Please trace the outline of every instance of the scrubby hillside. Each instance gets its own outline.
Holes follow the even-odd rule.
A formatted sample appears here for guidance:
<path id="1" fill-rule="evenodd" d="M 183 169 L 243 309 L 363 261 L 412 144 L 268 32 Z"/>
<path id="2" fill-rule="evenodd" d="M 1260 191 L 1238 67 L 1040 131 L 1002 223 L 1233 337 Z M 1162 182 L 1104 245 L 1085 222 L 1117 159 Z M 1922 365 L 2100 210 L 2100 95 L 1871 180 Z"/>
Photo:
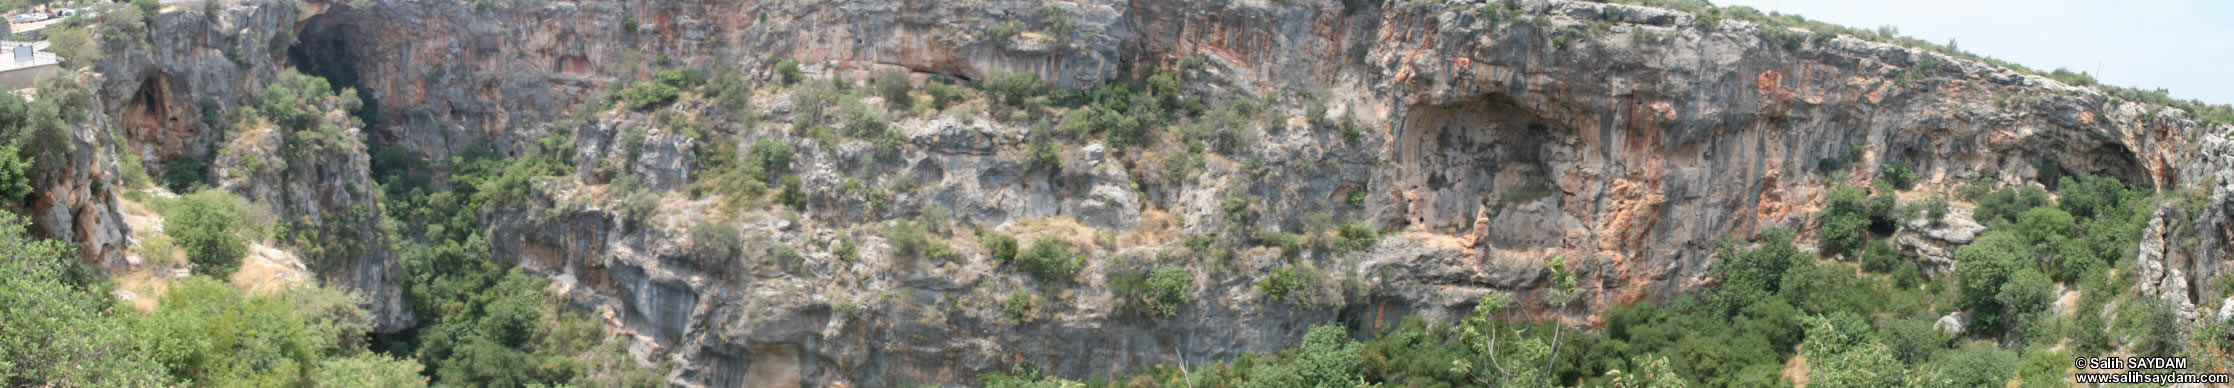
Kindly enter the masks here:
<path id="1" fill-rule="evenodd" d="M 2102 85 L 2070 71 L 2039 72 L 1893 34 L 1680 1 L 1633 5 L 1555 0 L 1447 1 L 412 1 L 211 2 L 193 9 L 126 8 L 65 24 L 64 34 L 93 32 L 101 58 L 38 89 L 19 138 L 70 144 L 0 161 L 0 178 L 23 176 L 31 189 L 9 204 L 50 236 L 78 242 L 82 267 L 5 285 L 87 299 L 122 295 L 138 309 L 71 305 L 71 319 L 95 320 L 126 375 L 88 375 L 0 363 L 12 381 L 331 384 L 361 373 L 400 383 L 752 386 L 1055 385 L 1195 386 L 1766 385 L 1894 386 L 2063 385 L 2074 356 L 2189 355 L 2196 370 L 2225 370 L 2231 305 L 2228 108 Z M 285 333 L 219 343 L 177 342 L 188 331 L 226 339 L 248 315 Z"/>

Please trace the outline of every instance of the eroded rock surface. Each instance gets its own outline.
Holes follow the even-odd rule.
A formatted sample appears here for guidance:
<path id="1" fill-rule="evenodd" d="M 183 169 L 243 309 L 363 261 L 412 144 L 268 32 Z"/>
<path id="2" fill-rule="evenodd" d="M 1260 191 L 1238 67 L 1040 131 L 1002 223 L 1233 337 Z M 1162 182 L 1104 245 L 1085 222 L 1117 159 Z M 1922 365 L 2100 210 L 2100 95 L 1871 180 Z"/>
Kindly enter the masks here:
<path id="1" fill-rule="evenodd" d="M 1999 67 L 1850 37 L 1807 37 L 1796 44 L 1763 40 L 1762 26 L 1731 20 L 1701 27 L 1686 13 L 1641 7 L 1555 0 L 1525 0 L 1510 18 L 1487 18 L 1468 5 L 1377 3 L 1346 13 L 1338 2 L 1200 1 L 503 1 L 478 9 L 471 2 L 371 1 L 247 4 L 213 17 L 163 13 L 151 48 L 126 48 L 103 66 L 102 108 L 125 125 L 128 149 L 157 165 L 220 138 L 198 120 L 203 105 L 230 112 L 284 63 L 365 88 L 380 121 L 368 129 L 379 140 L 438 158 L 486 144 L 514 156 L 548 134 L 565 132 L 575 139 L 577 174 L 540 187 L 538 197 L 482 214 L 497 255 L 545 277 L 637 338 L 639 356 L 678 361 L 672 383 L 713 386 L 783 383 L 866 386 L 961 382 L 1023 362 L 1064 377 L 1112 374 L 1160 363 L 1195 362 L 1287 347 L 1311 324 L 1341 317 L 1372 326 L 1409 314 L 1454 318 L 1487 291 L 1518 292 L 1525 314 L 1586 326 L 1603 307 L 1679 295 L 1705 285 L 1717 240 L 1783 226 L 1807 236 L 1828 186 L 1863 183 L 1884 161 L 1901 160 L 1920 172 L 1922 190 L 1944 192 L 1961 177 L 1979 174 L 2004 187 L 2071 172 L 2105 175 L 2156 189 L 2208 191 L 2201 214 L 2157 214 L 2135 265 L 2155 295 L 2194 302 L 2196 287 L 2220 276 L 2233 248 L 2234 128 L 2206 126 L 2172 112 Z M 1259 145 L 1214 158 L 1180 184 L 1148 185 L 1140 161 L 1104 144 L 1065 144 L 1059 169 L 1032 169 L 1023 154 L 1034 127 L 954 111 L 893 121 L 906 144 L 889 154 L 860 139 L 825 145 L 787 130 L 795 110 L 781 93 L 752 99 L 773 122 L 724 128 L 746 144 L 763 139 L 795 144 L 805 206 L 734 210 L 684 193 L 701 176 L 693 139 L 643 113 L 613 113 L 552 124 L 610 85 L 650 79 L 645 62 L 705 70 L 735 64 L 768 81 L 773 62 L 795 57 L 821 76 L 859 77 L 880 68 L 975 81 L 998 72 L 1031 71 L 1058 86 L 1081 87 L 1193 58 L 1202 63 L 1179 74 L 1187 90 L 1212 105 L 1269 96 L 1296 109 L 1288 91 L 1324 87 L 1329 112 L 1364 129 L 1356 142 L 1295 117 L 1264 125 Z M 1388 232 L 1376 245 L 1348 254 L 1245 248 L 1231 258 L 1179 256 L 1197 286 L 1191 304 L 1169 317 L 1120 311 L 1107 275 L 1182 252 L 1187 236 L 1259 230 L 1306 232 L 1319 218 L 1360 222 Z M 941 260 L 897 256 L 877 231 L 929 206 L 944 207 L 958 221 L 1020 238 L 1068 241 L 1090 260 L 1074 284 L 1047 284 L 997 262 L 970 238 L 939 235 L 959 252 Z M 227 188 L 298 215 L 321 217 L 341 205 L 367 203 L 362 151 L 322 160 L 315 177 L 243 173 Z M 1961 215 L 1895 237 L 1932 269 L 1951 265 L 1951 249 L 1984 228 Z M 43 225 L 79 225 L 81 241 L 118 241 L 120 221 L 96 199 L 62 199 Z M 713 257 L 695 252 L 687 229 L 701 221 L 736 223 L 749 246 L 787 248 Z M 1255 286 L 1273 267 L 1311 267 L 1330 275 L 1290 302 L 1266 300 Z M 1545 261 L 1562 257 L 1583 285 L 1576 307 L 1553 311 L 1540 303 Z M 623 214 L 612 179 L 626 175 L 660 198 L 646 216 Z M 1020 292 L 1041 296 L 1023 320 L 1003 314 L 999 301 Z M 1858 167 L 1838 182 L 1815 167 L 1858 151 Z M 393 268 L 393 255 L 368 253 L 336 260 L 351 268 Z M 663 108 L 674 114 L 715 116 L 702 102 Z M 63 182 L 99 182 L 102 170 L 85 166 Z M 274 30 L 300 40 L 287 52 L 273 52 Z M 1046 33 L 1052 17 L 1077 28 L 1068 38 Z M 1246 213 L 1225 210 L 1226 197 L 1253 203 Z M 1005 37 L 984 33 L 1013 21 L 1022 28 Z M 644 131 L 640 148 L 621 144 L 629 131 Z M 858 261 L 832 252 L 846 244 L 859 247 Z"/>

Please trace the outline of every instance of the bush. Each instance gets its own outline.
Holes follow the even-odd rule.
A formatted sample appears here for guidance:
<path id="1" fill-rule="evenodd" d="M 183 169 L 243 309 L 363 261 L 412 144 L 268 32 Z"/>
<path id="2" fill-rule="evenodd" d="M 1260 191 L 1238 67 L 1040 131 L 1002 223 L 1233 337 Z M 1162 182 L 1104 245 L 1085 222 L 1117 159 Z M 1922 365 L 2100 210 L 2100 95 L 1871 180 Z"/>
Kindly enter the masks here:
<path id="1" fill-rule="evenodd" d="M 844 100 L 839 105 L 839 114 L 845 125 L 844 133 L 848 136 L 867 139 L 875 139 L 885 136 L 889 128 L 889 121 L 883 111 L 871 109 L 855 100 Z"/>
<path id="2" fill-rule="evenodd" d="M 1062 162 L 1061 153 L 1054 141 L 1049 136 L 1037 136 L 1029 143 L 1027 151 L 1027 165 L 1029 170 L 1042 171 L 1055 171 L 1060 169 Z"/>
<path id="3" fill-rule="evenodd" d="M 699 87 L 707 82 L 707 77 L 703 72 L 693 69 L 668 69 L 655 72 L 655 78 L 662 84 L 685 90 Z"/>
<path id="4" fill-rule="evenodd" d="M 1299 291 L 1307 290 L 1312 284 L 1316 282 L 1319 275 L 1316 270 L 1306 266 L 1289 265 L 1272 268 L 1267 276 L 1257 281 L 1257 292 L 1264 298 L 1276 301 L 1295 301 L 1290 297 L 1308 297 Z"/>
<path id="5" fill-rule="evenodd" d="M 1012 106 L 1022 106 L 1029 98 L 1041 96 L 1046 93 L 1047 85 L 1036 74 L 1029 72 L 1018 72 L 1012 73 L 995 70 L 987 74 L 983 83 L 984 89 L 998 97 L 1002 103 Z"/>
<path id="6" fill-rule="evenodd" d="M 926 84 L 924 89 L 932 98 L 933 107 L 937 109 L 942 109 L 952 105 L 957 102 L 963 97 L 961 89 L 939 82 L 931 82 Z"/>
<path id="7" fill-rule="evenodd" d="M 1870 222 L 1865 190 L 1856 187 L 1841 185 L 1831 189 L 1825 206 L 1819 216 L 1817 236 L 1822 252 L 1826 254 L 1851 254 L 1861 247 L 1861 243 Z"/>
<path id="8" fill-rule="evenodd" d="M 1018 323 L 1030 322 L 1036 302 L 1034 296 L 1030 293 L 1018 291 L 1010 293 L 1002 305 L 1002 310 L 1005 316 L 1012 321 Z"/>
<path id="9" fill-rule="evenodd" d="M 911 96 L 912 88 L 906 71 L 895 69 L 880 70 L 871 76 L 870 84 L 885 101 L 885 106 L 897 109 L 903 108 L 913 105 Z"/>
<path id="10" fill-rule="evenodd" d="M 1861 266 L 1864 270 L 1879 273 L 1891 272 L 1895 266 L 1902 263 L 1898 251 L 1885 241 L 1881 239 L 1869 241 L 1860 258 Z"/>
<path id="11" fill-rule="evenodd" d="M 1876 330 L 1876 339 L 1885 345 L 1896 360 L 1911 364 L 1927 360 L 1942 347 L 1941 333 L 1933 329 L 1930 322 L 1907 319 L 1896 319 L 1887 321 L 1879 325 Z"/>
<path id="12" fill-rule="evenodd" d="M 0 200 L 11 201 L 20 201 L 30 194 L 33 189 L 29 172 L 33 161 L 20 157 L 21 153 L 16 146 L 12 145 L 0 146 Z"/>
<path id="13" fill-rule="evenodd" d="M 1083 265 L 1083 259 L 1075 257 L 1068 251 L 1067 244 L 1047 238 L 1042 238 L 1035 241 L 1031 247 L 1017 256 L 1016 262 L 1024 271 L 1045 282 L 1066 281 L 1074 278 Z"/>
<path id="14" fill-rule="evenodd" d="M 87 283 L 100 276 L 77 259 L 68 243 L 37 238 L 24 227 L 29 223 L 16 215 L 0 211 L 0 248 L 0 291 L 0 306 L 7 306 L 0 320 L 0 351 L 0 380 L 14 386 L 152 386 L 178 383 L 165 380 L 164 368 L 142 350 L 150 336 L 136 335 L 128 321 L 112 315 L 119 303 L 112 295 Z"/>
<path id="15" fill-rule="evenodd" d="M 1293 233 L 1289 233 L 1268 229 L 1259 229 L 1253 236 L 1258 246 L 1279 248 L 1284 256 L 1293 258 L 1299 255 L 1302 250 L 1301 236 Z"/>
<path id="16" fill-rule="evenodd" d="M 1016 258 L 1018 253 L 1018 243 L 1015 238 L 1007 235 L 995 233 L 982 233 L 979 237 L 981 244 L 992 259 L 999 263 L 1005 264 L 1013 262 Z"/>
<path id="17" fill-rule="evenodd" d="M 1903 162 L 1897 161 L 1892 161 L 1883 165 L 1881 169 L 1881 178 L 1890 185 L 1900 190 L 1905 191 L 1911 189 L 1918 179 L 1917 173 Z"/>
<path id="18" fill-rule="evenodd" d="M 2020 362 L 2018 358 L 2010 352 L 1986 347 L 1975 347 L 1952 355 L 1939 369 L 1938 383 L 1942 386 L 1959 387 L 2003 387 L 2013 376 Z"/>
<path id="19" fill-rule="evenodd" d="M 665 105 L 674 102 L 679 95 L 679 91 L 676 87 L 662 83 L 640 83 L 632 84 L 612 96 L 625 106 L 636 111 L 648 111 Z"/>
<path id="20" fill-rule="evenodd" d="M 1979 223 L 1992 226 L 1995 221 L 2015 223 L 2022 213 L 2037 207 L 2050 205 L 2050 201 L 2045 191 L 2037 187 L 2028 186 L 2026 187 L 2000 190 L 1980 197 L 1973 218 Z"/>
<path id="21" fill-rule="evenodd" d="M 197 267 L 197 272 L 217 278 L 225 278 L 238 269 L 247 250 L 247 241 L 241 236 L 245 229 L 241 199 L 223 191 L 206 189 L 185 196 L 166 216 L 164 230 L 173 240 L 175 244 L 186 252 L 189 261 Z"/>
<path id="22" fill-rule="evenodd" d="M 785 176 L 790 174 L 790 166 L 794 158 L 796 150 L 791 144 L 772 139 L 761 139 L 754 143 L 748 151 L 752 163 L 755 163 L 763 174 L 760 178 L 764 180 L 772 180 L 771 177 Z"/>
<path id="23" fill-rule="evenodd" d="M 1166 316 L 1175 316 L 1180 307 L 1192 299 L 1193 286 L 1192 277 L 1185 267 L 1172 265 L 1160 266 L 1149 272 L 1128 271 L 1112 274 L 1109 284 L 1113 292 L 1125 306 Z"/>
<path id="24" fill-rule="evenodd" d="M 742 243 L 739 230 L 734 226 L 727 223 L 715 222 L 707 220 L 700 220 L 689 229 L 693 244 L 698 253 L 714 257 L 724 257 L 736 255 L 742 252 Z"/>
<path id="25" fill-rule="evenodd" d="M 1344 223 L 1337 228 L 1340 236 L 1340 249 L 1345 252 L 1358 251 L 1372 247 L 1379 240 L 1379 231 L 1365 223 L 1352 221 Z"/>
<path id="26" fill-rule="evenodd" d="M 805 76 L 798 61 L 790 59 L 785 59 L 780 61 L 776 64 L 775 69 L 780 81 L 787 86 L 799 83 L 800 81 L 804 80 Z"/>
<path id="27" fill-rule="evenodd" d="M 1972 310 L 1973 322 L 1972 329 L 1984 332 L 1996 328 L 2003 308 L 1997 296 L 2013 274 L 2020 269 L 2029 269 L 2029 249 L 2019 237 L 2009 231 L 1989 231 L 1971 243 L 1958 248 L 1953 273 L 1960 289 L 1959 306 Z"/>
<path id="28" fill-rule="evenodd" d="M 895 225 L 886 227 L 883 231 L 883 236 L 888 242 L 896 254 L 903 257 L 917 257 L 925 254 L 928 250 L 931 243 L 923 226 L 915 222 L 902 222 Z"/>

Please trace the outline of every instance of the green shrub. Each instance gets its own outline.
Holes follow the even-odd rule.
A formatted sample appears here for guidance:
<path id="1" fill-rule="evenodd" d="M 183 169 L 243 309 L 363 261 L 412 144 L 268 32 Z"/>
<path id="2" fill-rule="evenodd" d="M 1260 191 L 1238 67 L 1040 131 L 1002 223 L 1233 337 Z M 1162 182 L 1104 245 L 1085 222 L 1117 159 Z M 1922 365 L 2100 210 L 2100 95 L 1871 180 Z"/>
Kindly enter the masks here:
<path id="1" fill-rule="evenodd" d="M 625 106 L 636 111 L 648 111 L 665 105 L 674 102 L 679 95 L 679 91 L 676 87 L 662 83 L 640 83 L 633 83 L 612 96 Z"/>
<path id="2" fill-rule="evenodd" d="M 1184 266 L 1165 265 L 1148 272 L 1124 271 L 1112 274 L 1109 283 L 1113 294 L 1117 296 L 1122 304 L 1128 308 L 1159 314 L 1166 317 L 1176 315 L 1180 307 L 1192 300 L 1193 284 L 1191 275 Z"/>
<path id="3" fill-rule="evenodd" d="M 2013 274 L 2020 269 L 2029 270 L 2029 249 L 2015 233 L 1997 230 L 1987 232 L 1971 243 L 1957 248 L 1953 274 L 1960 287 L 1959 305 L 1972 313 L 1972 330 L 1989 333 L 2000 327 L 1998 323 L 2003 311 L 2003 306 L 1997 296 Z"/>
<path id="4" fill-rule="evenodd" d="M 1258 246 L 1279 248 L 1286 257 L 1296 257 L 1302 252 L 1301 236 L 1293 233 L 1288 233 L 1270 229 L 1261 229 L 1256 231 L 1253 237 Z"/>
<path id="5" fill-rule="evenodd" d="M 960 101 L 963 97 L 963 90 L 940 82 L 930 82 L 925 85 L 924 89 L 932 98 L 932 106 L 936 109 L 943 109 L 952 105 Z"/>
<path id="6" fill-rule="evenodd" d="M 1061 152 L 1050 136 L 1037 136 L 1029 143 L 1027 151 L 1027 169 L 1037 171 L 1056 171 L 1061 168 L 1062 160 Z"/>
<path id="7" fill-rule="evenodd" d="M 17 147 L 13 145 L 0 146 L 0 200 L 11 201 L 19 201 L 32 193 L 31 178 L 28 174 L 34 161 L 22 157 Z"/>
<path id="8" fill-rule="evenodd" d="M 1850 254 L 1860 248 L 1863 237 L 1870 222 L 1866 194 L 1862 188 L 1840 185 L 1831 189 L 1826 204 L 1818 217 L 1818 225 L 1817 236 L 1819 245 L 1825 254 Z"/>
<path id="9" fill-rule="evenodd" d="M 28 222 L 16 215 L 0 211 L 0 248 L 0 292 L 0 306 L 7 306 L 0 318 L 0 361 L 0 379 L 11 385 L 34 386 L 151 386 L 179 384 L 166 380 L 165 367 L 143 349 L 165 338 L 145 335 L 131 327 L 130 320 L 115 315 L 120 301 L 92 283 L 106 278 L 78 260 L 71 247 L 63 241 L 40 239 L 26 229 Z M 189 337 L 171 341 L 186 342 L 206 339 Z"/>
<path id="10" fill-rule="evenodd" d="M 999 263 L 1006 264 L 1013 262 L 1018 256 L 1018 242 L 1014 237 L 1003 234 L 993 233 L 981 233 L 979 237 L 981 243 L 992 259 Z"/>
<path id="11" fill-rule="evenodd" d="M 1035 297 L 1026 291 L 1011 292 L 1002 305 L 1002 310 L 1005 316 L 1010 320 L 1017 323 L 1029 322 L 1032 318 L 1035 305 Z"/>
<path id="12" fill-rule="evenodd" d="M 1273 267 L 1267 276 L 1257 281 L 1257 290 L 1259 295 L 1267 299 L 1277 301 L 1293 301 L 1292 297 L 1309 297 L 1304 294 L 1318 279 L 1319 273 L 1314 269 L 1306 266 L 1292 265 Z"/>
<path id="13" fill-rule="evenodd" d="M 687 230 L 691 236 L 694 248 L 699 254 L 717 257 L 724 257 L 736 255 L 742 252 L 741 234 L 735 226 L 725 223 L 706 220 L 700 220 Z"/>
<path id="14" fill-rule="evenodd" d="M 1352 221 L 1344 223 L 1337 228 L 1340 236 L 1341 250 L 1345 252 L 1358 251 L 1368 249 L 1378 242 L 1379 236 L 1378 230 L 1364 223 Z"/>
<path id="15" fill-rule="evenodd" d="M 197 272 L 223 279 L 239 268 L 242 258 L 247 252 L 247 242 L 242 235 L 246 227 L 242 222 L 243 206 L 241 200 L 223 191 L 205 189 L 182 197 L 181 201 L 166 216 L 164 228 L 175 244 L 186 252 L 190 263 L 196 264 Z"/>
<path id="16" fill-rule="evenodd" d="M 851 238 L 846 239 L 840 239 L 837 245 L 832 251 L 834 256 L 844 262 L 850 263 L 859 261 L 859 253 Z"/>
<path id="17" fill-rule="evenodd" d="M 1899 161 L 1891 161 L 1883 165 L 1881 169 L 1882 179 L 1892 186 L 1903 191 L 1911 189 L 1918 179 L 1917 173 L 1906 164 Z"/>
<path id="18" fill-rule="evenodd" d="M 913 105 L 911 96 L 912 88 L 906 71 L 897 69 L 887 69 L 873 73 L 870 83 L 880 97 L 885 100 L 885 106 L 899 109 Z"/>
<path id="19" fill-rule="evenodd" d="M 1977 222 L 1991 226 L 1997 221 L 2015 223 L 2021 214 L 2034 208 L 2049 205 L 2050 201 L 2045 191 L 2037 187 L 2027 186 L 2026 187 L 2000 190 L 1982 196 L 1978 201 L 1973 217 Z"/>
<path id="20" fill-rule="evenodd" d="M 901 222 L 883 229 L 883 236 L 897 255 L 905 257 L 912 257 L 924 255 L 927 251 L 931 243 L 923 226 L 915 222 Z"/>
<path id="21" fill-rule="evenodd" d="M 622 24 L 622 28 L 625 33 L 634 34 L 639 31 L 640 25 L 638 20 L 631 16 L 629 17 L 625 17 Z"/>
<path id="22" fill-rule="evenodd" d="M 1731 314 L 1769 297 L 1779 290 L 1779 284 L 1785 277 L 1785 273 L 1794 266 L 1809 260 L 1792 245 L 1792 232 L 1782 229 L 1770 229 L 1757 235 L 1758 246 L 1746 246 L 1734 240 L 1723 240 L 1717 252 L 1721 259 L 1711 270 L 1715 278 L 1721 281 L 1721 287 L 1707 296 L 1713 311 Z"/>
<path id="23" fill-rule="evenodd" d="M 693 69 L 668 69 L 656 71 L 655 78 L 661 84 L 685 90 L 696 88 L 707 83 L 707 77 L 703 72 Z"/>
<path id="24" fill-rule="evenodd" d="M 998 97 L 1002 103 L 1012 106 L 1022 106 L 1029 98 L 1041 96 L 1046 92 L 1047 86 L 1036 74 L 1029 72 L 1016 72 L 1012 73 L 995 70 L 987 74 L 983 84 L 985 90 Z"/>
<path id="25" fill-rule="evenodd" d="M 806 201 L 807 197 L 803 190 L 803 183 L 797 175 L 785 175 L 782 179 L 782 189 L 778 195 L 778 202 L 791 207 L 796 210 L 804 210 L 806 206 Z"/>
<path id="26" fill-rule="evenodd" d="M 2013 376 L 2020 362 L 2015 355 L 2007 351 L 1982 346 L 1972 348 L 1955 353 L 1939 366 L 1937 379 L 1941 386 L 1960 387 L 2003 387 Z"/>
<path id="27" fill-rule="evenodd" d="M 779 61 L 776 65 L 776 71 L 781 82 L 787 86 L 796 84 L 805 79 L 805 76 L 798 61 L 791 59 L 786 59 Z"/>
<path id="28" fill-rule="evenodd" d="M 1881 273 L 1892 272 L 1894 267 L 1902 262 L 1897 250 L 1883 239 L 1869 241 L 1860 257 L 1861 266 L 1864 270 Z"/>
<path id="29" fill-rule="evenodd" d="M 1031 247 L 1018 255 L 1016 262 L 1024 271 L 1045 282 L 1066 281 L 1074 278 L 1083 265 L 1083 259 L 1073 256 L 1068 250 L 1067 244 L 1047 238 L 1042 238 L 1035 241 Z"/>
<path id="30" fill-rule="evenodd" d="M 886 135 L 889 128 L 889 121 L 883 111 L 871 109 L 856 100 L 844 100 L 839 103 L 839 112 L 840 118 L 845 124 L 845 134 L 851 137 L 867 139 L 876 139 Z"/>
<path id="31" fill-rule="evenodd" d="M 756 164 L 763 173 L 763 179 L 789 175 L 791 171 L 790 166 L 796 154 L 796 150 L 791 144 L 773 139 L 762 139 L 755 142 L 748 152 L 752 162 Z"/>

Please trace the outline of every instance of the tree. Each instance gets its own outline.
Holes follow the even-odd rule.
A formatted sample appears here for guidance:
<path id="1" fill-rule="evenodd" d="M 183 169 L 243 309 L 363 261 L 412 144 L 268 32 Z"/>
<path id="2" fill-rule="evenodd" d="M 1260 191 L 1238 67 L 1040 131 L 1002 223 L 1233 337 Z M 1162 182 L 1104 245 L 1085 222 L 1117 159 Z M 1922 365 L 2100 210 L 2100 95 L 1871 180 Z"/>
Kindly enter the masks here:
<path id="1" fill-rule="evenodd" d="M 242 257 L 246 254 L 247 242 L 241 235 L 244 227 L 241 223 L 242 205 L 237 198 L 223 191 L 206 189 L 185 196 L 166 218 L 164 231 L 187 253 L 188 260 L 196 266 L 199 273 L 221 278 L 228 276 L 239 268 Z"/>
<path id="2" fill-rule="evenodd" d="M 143 15 L 155 15 L 159 13 L 161 5 L 158 0 L 132 0 L 131 3 L 134 7 L 138 8 Z"/>
<path id="3" fill-rule="evenodd" d="M 0 200 L 11 201 L 18 201 L 23 199 L 32 192 L 30 171 L 33 161 L 21 157 L 18 148 L 13 145 L 0 146 Z"/>
<path id="4" fill-rule="evenodd" d="M 897 69 L 885 69 L 872 74 L 871 83 L 877 92 L 885 101 L 885 106 L 891 109 L 903 109 L 912 105 L 911 97 L 912 87 L 906 71 Z"/>
<path id="5" fill-rule="evenodd" d="M 1873 340 L 1858 340 L 1841 330 L 1836 329 L 1831 320 L 1816 316 L 1807 317 L 1807 338 L 1801 348 L 1808 354 L 1811 366 L 1809 386 L 1841 388 L 1846 387 L 1895 387 L 1904 385 L 1903 377 L 1906 370 L 1892 355 L 1886 346 Z"/>
<path id="6" fill-rule="evenodd" d="M 327 359 L 318 364 L 311 377 L 316 386 L 325 387 L 371 388 L 376 387 L 422 387 L 427 385 L 426 378 L 419 373 L 425 368 L 415 361 L 407 359 L 398 359 L 375 353 L 364 353 L 352 357 Z"/>
<path id="7" fill-rule="evenodd" d="M 0 248 L 0 283 L 0 384 L 12 386 L 140 386 L 163 385 L 161 367 L 139 351 L 125 322 L 110 315 L 117 304 L 107 292 L 86 283 L 93 279 L 73 279 L 78 271 L 71 249 L 63 242 L 31 238 L 23 220 L 12 214 L 0 213 Z"/>
<path id="8" fill-rule="evenodd" d="M 1808 260 L 1792 244 L 1793 237 L 1789 231 L 1773 228 L 1758 234 L 1758 246 L 1748 247 L 1733 240 L 1724 240 L 1717 251 L 1720 261 L 1713 266 L 1714 278 L 1721 282 L 1721 287 L 1708 297 L 1715 310 L 1725 315 L 1731 314 L 1777 292 L 1786 271 L 1798 263 Z"/>
<path id="9" fill-rule="evenodd" d="M 1292 360 L 1282 363 L 1260 366 L 1254 370 L 1244 387 L 1350 387 L 1360 385 L 1363 376 L 1357 372 L 1362 360 L 1360 352 L 1361 345 L 1349 339 L 1346 328 L 1338 324 L 1326 324 L 1312 327 L 1298 346 Z"/>
<path id="10" fill-rule="evenodd" d="M 2013 376 L 2020 362 L 2018 358 L 2010 352 L 1983 346 L 1962 351 L 1952 356 L 1944 363 L 1940 365 L 1937 386 L 1964 387 L 2003 387 Z"/>
<path id="11" fill-rule="evenodd" d="M 2054 286 L 2047 277 L 2031 267 L 2018 267 L 2010 274 L 1995 296 L 1995 301 L 2003 307 L 2003 320 L 2008 327 L 2017 328 L 2024 324 L 2029 324 L 2032 317 L 2046 311 L 2054 300 Z"/>
<path id="12" fill-rule="evenodd" d="M 1047 238 L 1040 238 L 1033 243 L 1031 247 L 1017 256 L 1017 264 L 1028 273 L 1044 282 L 1073 279 L 1083 264 L 1082 259 L 1073 257 L 1068 251 L 1067 244 Z"/>
<path id="13" fill-rule="evenodd" d="M 2027 264 L 2027 247 L 2015 233 L 1997 230 L 1988 232 L 1971 243 L 1956 249 L 1956 261 L 1953 270 L 1960 292 L 1958 305 L 1973 312 L 1973 329 L 1998 328 L 1997 321 L 2004 308 L 1998 297 L 2004 284 L 2008 282 L 2009 277 Z"/>
<path id="14" fill-rule="evenodd" d="M 805 76 L 798 61 L 790 59 L 786 59 L 778 62 L 775 68 L 781 82 L 787 86 L 795 84 L 803 80 Z"/>
<path id="15" fill-rule="evenodd" d="M 87 28 L 56 25 L 46 31 L 50 45 L 47 51 L 54 53 L 61 59 L 63 67 L 73 69 L 81 69 L 89 66 L 99 61 L 102 56 L 102 51 L 98 43 L 91 35 Z"/>
<path id="16" fill-rule="evenodd" d="M 1878 273 L 1885 273 L 1893 271 L 1896 265 L 1903 263 L 1898 251 L 1883 239 L 1869 241 L 1861 256 L 1861 267 L 1865 270 Z"/>
<path id="17" fill-rule="evenodd" d="M 1831 189 L 1823 209 L 1818 219 L 1818 241 L 1824 253 L 1850 254 L 1861 247 L 1862 238 L 1870 222 L 1868 208 L 1866 201 L 1867 193 L 1861 188 L 1841 185 Z"/>

